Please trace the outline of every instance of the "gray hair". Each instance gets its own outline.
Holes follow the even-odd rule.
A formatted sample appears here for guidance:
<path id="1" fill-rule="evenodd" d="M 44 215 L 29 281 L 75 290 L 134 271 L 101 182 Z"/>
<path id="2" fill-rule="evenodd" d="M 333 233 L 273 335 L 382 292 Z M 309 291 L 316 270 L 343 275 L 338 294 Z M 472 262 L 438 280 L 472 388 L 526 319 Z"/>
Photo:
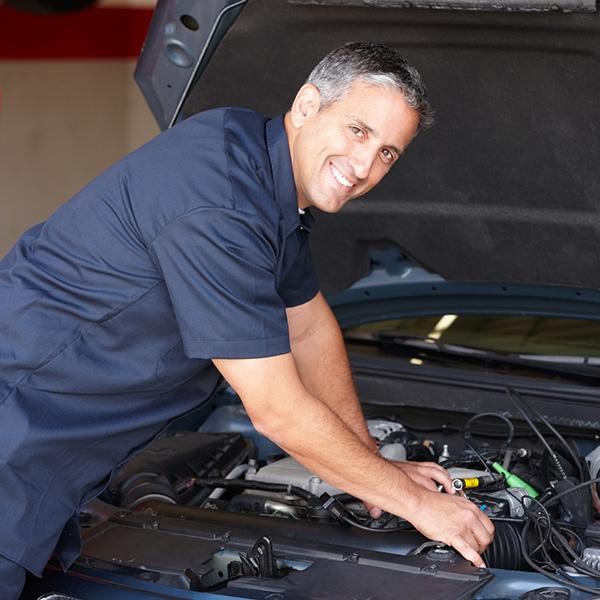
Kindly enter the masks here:
<path id="1" fill-rule="evenodd" d="M 419 118 L 419 130 L 433 125 L 433 113 L 428 100 L 425 86 L 421 76 L 417 70 L 403 59 L 397 51 L 381 43 L 350 42 L 327 54 L 315 67 L 305 82 L 315 85 L 319 90 L 321 98 L 321 109 L 325 109 L 334 102 L 340 100 L 357 79 L 369 84 L 394 89 L 402 94 L 408 106 L 417 111 Z"/>

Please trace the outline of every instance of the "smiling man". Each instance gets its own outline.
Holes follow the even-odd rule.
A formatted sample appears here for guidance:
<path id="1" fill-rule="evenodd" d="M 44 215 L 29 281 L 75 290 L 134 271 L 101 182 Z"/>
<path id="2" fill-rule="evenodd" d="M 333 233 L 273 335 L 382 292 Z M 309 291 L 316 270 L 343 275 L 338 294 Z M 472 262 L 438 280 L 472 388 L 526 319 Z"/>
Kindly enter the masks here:
<path id="1" fill-rule="evenodd" d="M 416 134 L 420 124 L 420 114 L 407 103 L 403 92 L 391 86 L 391 81 L 385 86 L 378 77 L 378 84 L 360 79 L 353 82 L 339 100 L 328 100 L 314 82 L 305 84 L 298 93 L 291 110 L 285 117 L 285 125 L 289 140 L 299 208 L 303 209 L 312 206 L 327 212 L 337 212 L 350 200 L 366 193 L 384 177 Z"/>
<path id="2" fill-rule="evenodd" d="M 135 449 L 151 440 L 170 420 L 208 401 L 223 375 L 240 396 L 255 426 L 327 482 L 364 500 L 374 516 L 385 510 L 405 518 L 427 536 L 451 545 L 476 566 L 494 531 L 490 521 L 465 498 L 451 495 L 450 477 L 434 463 L 392 463 L 380 457 L 363 418 L 339 327 L 317 285 L 308 246 L 312 207 L 333 213 L 379 183 L 430 116 L 421 76 L 393 50 L 379 44 L 353 43 L 333 51 L 319 63 L 283 118 L 267 119 L 252 111 L 230 108 L 212 110 L 191 117 L 122 160 L 91 183 L 42 224 L 27 231 L 0 264 L 0 294 L 4 301 L 0 324 L 0 466 L 0 577 L 4 599 L 18 598 L 26 569 L 39 575 L 53 549 L 66 567 L 80 551 L 76 517 L 80 506 L 103 490 L 113 469 Z M 436 492 L 441 483 L 449 494 Z"/>

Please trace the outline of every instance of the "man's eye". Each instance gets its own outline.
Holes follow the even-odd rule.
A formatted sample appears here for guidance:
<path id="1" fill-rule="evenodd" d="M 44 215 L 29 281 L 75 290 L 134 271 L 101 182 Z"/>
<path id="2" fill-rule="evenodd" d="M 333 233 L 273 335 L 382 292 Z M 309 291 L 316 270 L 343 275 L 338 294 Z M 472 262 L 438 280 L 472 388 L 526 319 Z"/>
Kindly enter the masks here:
<path id="1" fill-rule="evenodd" d="M 363 130 L 358 127 L 354 126 L 350 125 L 352 126 L 349 126 L 350 131 L 356 136 L 362 138 L 364 138 L 364 134 Z"/>
<path id="2" fill-rule="evenodd" d="M 394 156 L 393 152 L 388 149 L 383 148 L 381 152 L 384 159 L 388 162 L 390 162 L 394 160 Z"/>

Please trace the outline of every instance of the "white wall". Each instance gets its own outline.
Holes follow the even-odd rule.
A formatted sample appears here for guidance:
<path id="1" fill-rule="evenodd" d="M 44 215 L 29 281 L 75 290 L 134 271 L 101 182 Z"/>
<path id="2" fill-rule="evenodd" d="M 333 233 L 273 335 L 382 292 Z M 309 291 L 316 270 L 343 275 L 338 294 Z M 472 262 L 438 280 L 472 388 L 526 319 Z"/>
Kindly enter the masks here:
<path id="1" fill-rule="evenodd" d="M 42 220 L 105 168 L 158 133 L 158 128 L 133 80 L 134 60 L 0 61 L 0 256 L 4 255 L 24 229 Z"/>

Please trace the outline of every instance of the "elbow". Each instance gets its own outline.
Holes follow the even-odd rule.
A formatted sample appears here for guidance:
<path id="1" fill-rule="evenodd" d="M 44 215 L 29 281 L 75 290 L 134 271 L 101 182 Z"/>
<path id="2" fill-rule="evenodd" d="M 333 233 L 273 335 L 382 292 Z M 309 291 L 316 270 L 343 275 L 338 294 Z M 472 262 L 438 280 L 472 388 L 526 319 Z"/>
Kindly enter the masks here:
<path id="1" fill-rule="evenodd" d="M 251 413 L 249 410 L 248 413 L 254 427 L 258 433 L 268 438 L 278 445 L 285 445 L 287 439 L 286 432 L 288 429 L 290 420 L 279 414 L 276 411 L 267 410 Z"/>
<path id="2" fill-rule="evenodd" d="M 279 443 L 281 436 L 282 438 L 283 429 L 278 423 L 276 419 L 271 418 L 267 416 L 255 419 L 251 419 L 256 431 L 260 434 L 268 438 L 275 443 Z"/>

